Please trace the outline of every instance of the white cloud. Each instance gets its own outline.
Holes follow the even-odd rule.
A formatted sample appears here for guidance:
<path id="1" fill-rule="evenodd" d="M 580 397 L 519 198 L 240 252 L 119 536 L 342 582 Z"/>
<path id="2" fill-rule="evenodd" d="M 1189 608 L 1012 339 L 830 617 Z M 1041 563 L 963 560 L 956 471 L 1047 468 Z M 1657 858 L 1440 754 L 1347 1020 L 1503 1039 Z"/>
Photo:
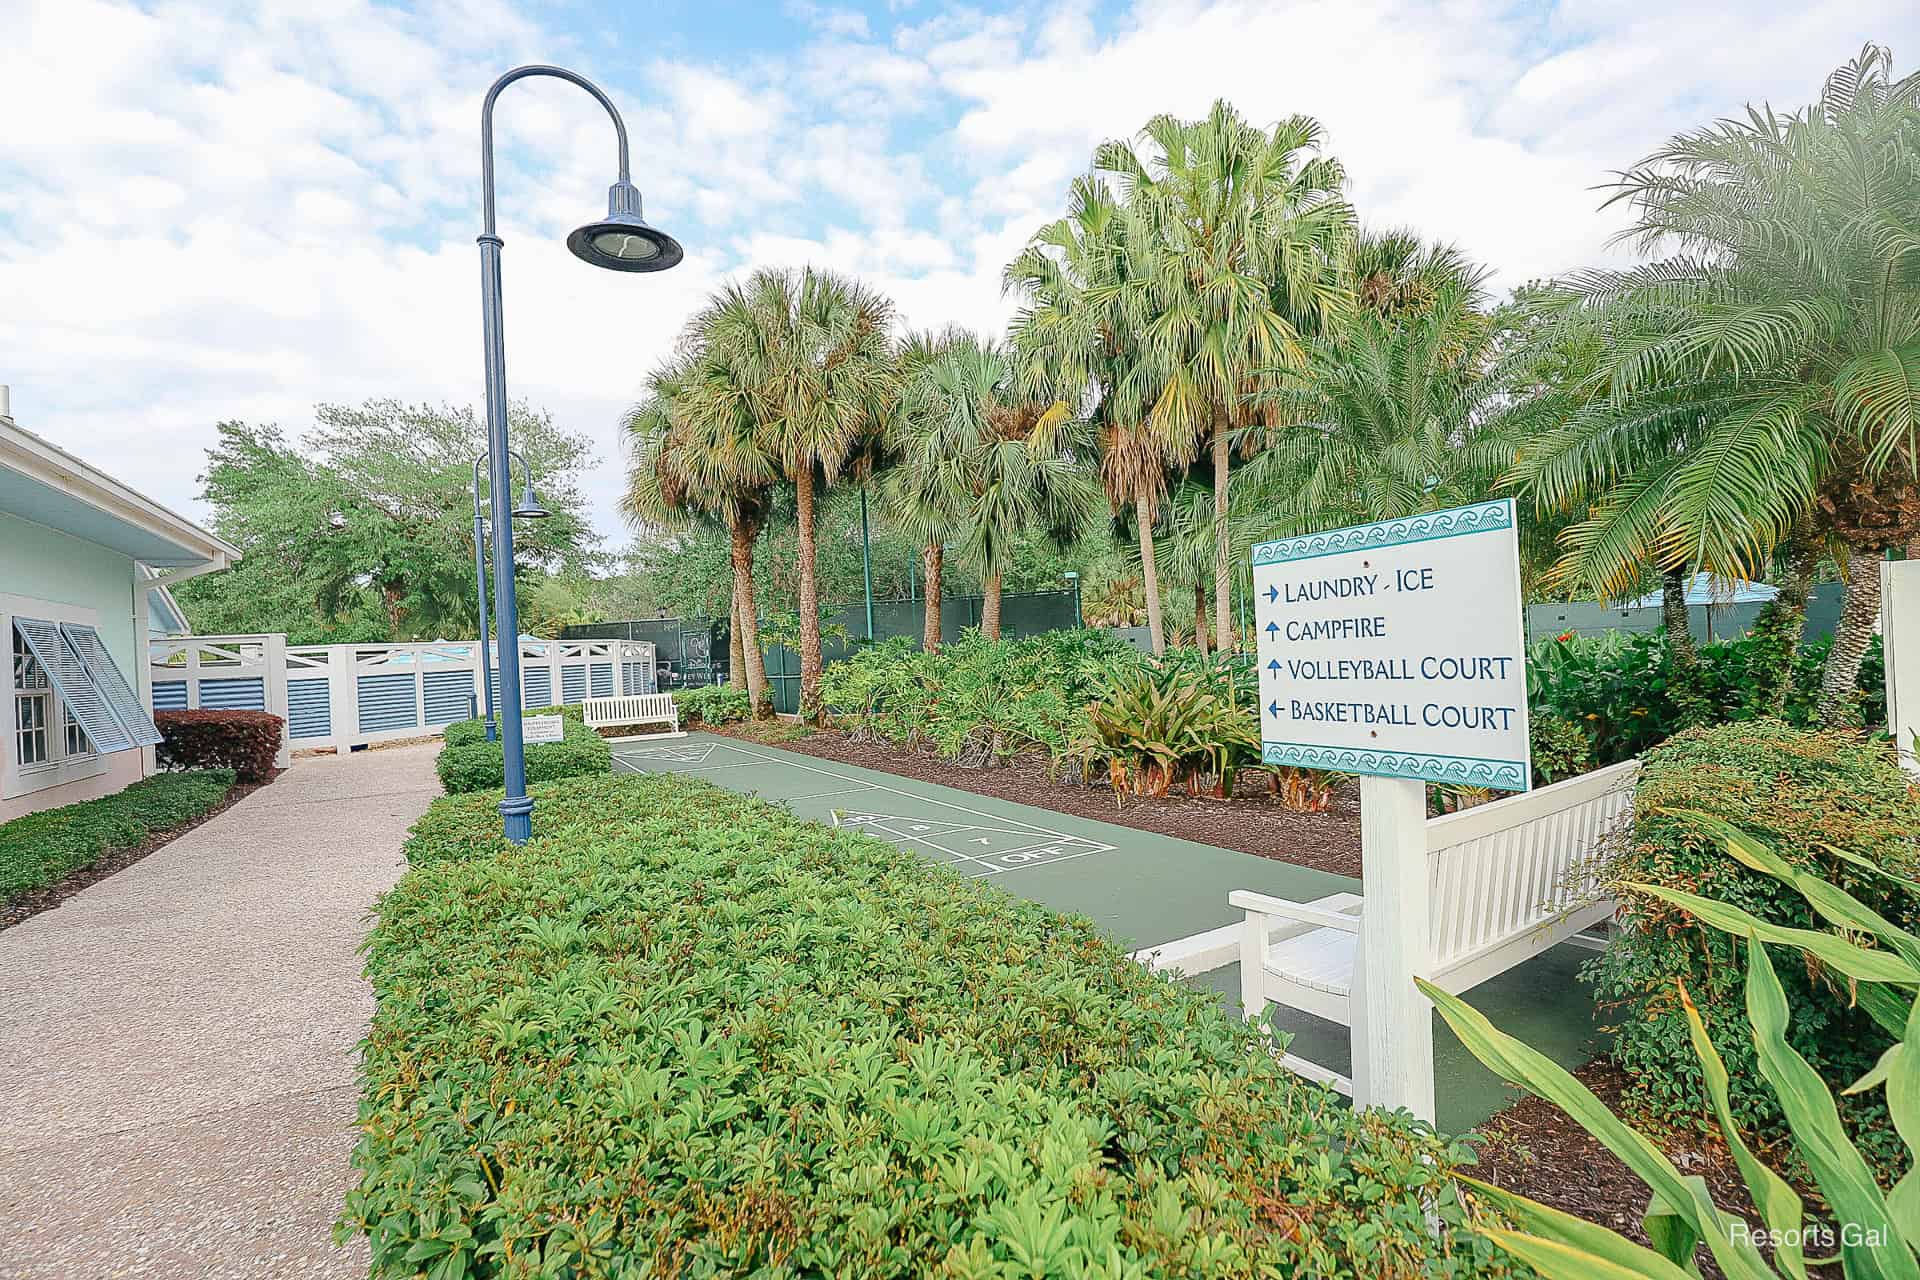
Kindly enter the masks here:
<path id="1" fill-rule="evenodd" d="M 1010 14 L 894 3 L 888 20 L 803 0 L 788 9 L 817 33 L 801 47 L 711 59 L 622 63 L 603 82 L 625 113 L 649 216 L 687 243 L 687 263 L 660 277 L 593 272 L 565 254 L 564 233 L 602 208 L 613 146 L 604 117 L 572 87 L 533 79 L 508 90 L 498 121 L 509 387 L 591 435 L 607 464 L 585 479 L 603 531 L 616 538 L 617 417 L 709 288 L 751 265 L 812 263 L 857 273 L 893 296 L 906 326 L 1003 324 L 1000 269 L 1061 200 L 1099 140 L 1129 134 L 1157 111 L 1197 114 L 1225 95 L 1257 122 L 1300 111 L 1322 119 L 1366 219 L 1458 241 L 1510 283 L 1598 261 L 1619 215 L 1598 213 L 1596 185 L 1670 134 L 1762 98 L 1797 106 L 1868 37 L 1892 43 L 1908 69 L 1920 55 L 1920 15 L 1900 0 L 1678 0 L 1658 7 L 1566 0 L 1537 11 L 1494 0 L 1139 0 L 1115 19 L 1082 0 Z M 597 75 L 595 47 L 509 0 L 420 0 L 410 10 L 368 0 L 9 0 L 0 85 L 0 369 L 21 420 L 167 502 L 189 508 L 214 422 L 235 416 L 305 426 L 314 403 L 380 395 L 471 403 L 480 396 L 475 252 L 479 94 L 503 67 L 552 60 Z"/>

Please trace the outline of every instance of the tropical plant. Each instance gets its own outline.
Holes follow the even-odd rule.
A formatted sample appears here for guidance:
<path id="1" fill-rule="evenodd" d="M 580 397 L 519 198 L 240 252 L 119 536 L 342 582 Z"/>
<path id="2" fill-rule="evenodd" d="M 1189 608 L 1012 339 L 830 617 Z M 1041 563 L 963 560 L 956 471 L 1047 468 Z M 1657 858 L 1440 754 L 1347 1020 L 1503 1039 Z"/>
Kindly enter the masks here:
<path id="1" fill-rule="evenodd" d="M 1260 741 L 1250 693 L 1241 688 L 1234 665 L 1191 651 L 1193 661 L 1154 662 L 1114 671 L 1100 697 L 1087 708 L 1072 751 L 1089 776 L 1099 764 L 1105 764 L 1116 802 L 1128 791 L 1140 796 L 1162 797 L 1181 780 L 1197 796 L 1204 777 L 1214 778 L 1213 794 L 1219 798 L 1231 797 L 1238 768 L 1259 761 Z M 1194 661 L 1210 668 L 1196 678 Z"/>
<path id="2" fill-rule="evenodd" d="M 770 513 L 777 464 L 765 447 L 744 369 L 724 351 L 698 343 L 688 343 L 689 350 L 649 373 L 646 397 L 627 414 L 624 425 L 629 441 L 628 485 L 621 504 L 629 519 L 659 529 L 678 530 L 705 518 L 723 526 L 727 533 L 732 581 L 729 611 L 733 634 L 739 638 L 745 685 L 758 717 L 771 716 L 772 702 L 758 630 L 753 547 Z"/>
<path id="3" fill-rule="evenodd" d="M 1840 724 L 1877 616 L 1880 555 L 1920 533 L 1920 132 L 1920 77 L 1893 78 L 1891 54 L 1872 45 L 1830 77 L 1817 103 L 1788 115 L 1764 108 L 1681 135 L 1621 176 L 1614 197 L 1635 211 L 1628 235 L 1644 251 L 1676 250 L 1675 255 L 1632 269 L 1576 273 L 1540 299 L 1567 329 L 1590 332 L 1591 371 L 1573 386 L 1563 426 L 1525 447 L 1517 473 L 1547 505 L 1584 493 L 1600 502 L 1595 517 L 1570 531 L 1569 553 L 1584 557 L 1594 580 L 1630 579 L 1648 559 L 1670 570 L 1692 565 L 1749 577 L 1806 520 L 1849 550 L 1847 602 L 1823 678 L 1821 718 Z"/>
<path id="4" fill-rule="evenodd" d="M 754 449 L 773 462 L 793 491 L 799 543 L 799 578 L 796 605 L 801 624 L 801 719 L 811 722 L 819 718 L 822 661 L 816 569 L 815 523 L 818 494 L 865 454 L 891 413 L 896 390 L 889 331 L 892 304 L 864 285 L 835 273 L 808 268 L 797 271 L 761 268 L 743 282 L 724 286 L 689 323 L 685 342 L 713 358 L 727 375 L 713 392 L 750 423 Z"/>
<path id="5" fill-rule="evenodd" d="M 1353 232 L 1353 213 L 1342 194 L 1346 174 L 1337 160 L 1322 153 L 1323 133 L 1317 121 L 1297 114 L 1261 130 L 1220 99 L 1200 121 L 1154 116 L 1133 141 L 1109 141 L 1095 150 L 1094 169 L 1119 187 L 1131 227 L 1119 309 L 1135 331 L 1141 373 L 1117 384 L 1118 420 L 1147 424 L 1164 452 L 1183 463 L 1204 450 L 1210 456 L 1214 497 L 1214 629 L 1223 646 L 1231 646 L 1230 472 L 1233 441 L 1250 419 L 1251 394 L 1274 369 L 1305 367 L 1307 335 L 1327 330 L 1345 312 L 1349 300 L 1343 268 Z"/>
<path id="6" fill-rule="evenodd" d="M 1760 919 L 1740 907 L 1675 888 L 1637 886 L 1731 940 L 1745 955 L 1743 1029 L 1758 1075 L 1787 1124 L 1793 1154 L 1834 1215 L 1834 1225 L 1809 1224 L 1801 1196 L 1749 1146 L 1730 1093 L 1734 1080 L 1685 981 L 1673 987 L 1716 1126 L 1732 1154 L 1760 1221 L 1754 1224 L 1714 1204 L 1702 1178 L 1683 1174 L 1648 1137 L 1628 1126 L 1575 1078 L 1545 1056 L 1502 1032 L 1456 996 L 1416 978 L 1467 1049 L 1502 1077 L 1557 1105 L 1631 1169 L 1651 1191 L 1643 1226 L 1653 1248 L 1642 1247 L 1600 1226 L 1471 1178 L 1462 1179 L 1513 1225 L 1477 1229 L 1552 1280 L 1588 1280 L 1597 1276 L 1674 1280 L 1699 1275 L 1694 1258 L 1702 1246 L 1729 1278 L 1807 1277 L 1809 1240 L 1831 1244 L 1847 1280 L 1920 1276 L 1920 1000 L 1920 939 L 1864 902 L 1724 821 L 1694 813 L 1732 860 L 1794 893 L 1824 928 L 1788 928 Z M 1768 954 L 1768 944 L 1794 949 L 1806 968 L 1827 971 L 1851 987 L 1889 1044 L 1875 1062 L 1843 1091 L 1853 1097 L 1878 1092 L 1897 1129 L 1903 1172 L 1885 1189 L 1849 1136 L 1827 1083 L 1789 1039 L 1795 1010 Z M 1858 868 L 1890 893 L 1911 897 L 1920 885 L 1866 863 Z"/>
<path id="7" fill-rule="evenodd" d="M 1137 235 L 1105 180 L 1090 173 L 1072 182 L 1066 215 L 1042 228 L 1004 271 L 1003 286 L 1024 296 L 1009 332 L 1019 386 L 1029 395 L 1080 407 L 1098 432 L 1101 480 L 1115 515 L 1131 508 L 1139 547 L 1145 609 L 1153 653 L 1165 651 L 1155 533 L 1171 464 L 1166 443 L 1143 421 L 1152 388 L 1139 358 L 1136 318 L 1125 312 L 1123 288 L 1133 273 L 1128 236 Z"/>
<path id="8" fill-rule="evenodd" d="M 1454 506 L 1484 498 L 1495 475 L 1478 443 L 1487 420 L 1500 406 L 1504 393 L 1493 350 L 1494 331 L 1472 293 L 1458 283 L 1447 283 L 1427 306 L 1388 318 L 1369 310 L 1359 313 L 1339 334 L 1314 340 L 1304 369 L 1274 369 L 1271 384 L 1259 394 L 1273 417 L 1269 446 L 1246 466 L 1246 486 L 1259 495 L 1255 504 L 1261 537 L 1275 537 Z"/>
<path id="9" fill-rule="evenodd" d="M 922 646 L 930 652 L 941 645 L 946 545 L 961 536 L 961 513 L 970 494 L 962 458 L 978 444 L 972 416 L 961 411 L 960 377 L 951 354 L 956 346 L 972 339 L 959 330 L 909 334 L 896 356 L 901 385 L 900 402 L 883 433 L 888 465 L 878 479 L 883 506 L 889 517 L 921 546 L 924 597 Z"/>

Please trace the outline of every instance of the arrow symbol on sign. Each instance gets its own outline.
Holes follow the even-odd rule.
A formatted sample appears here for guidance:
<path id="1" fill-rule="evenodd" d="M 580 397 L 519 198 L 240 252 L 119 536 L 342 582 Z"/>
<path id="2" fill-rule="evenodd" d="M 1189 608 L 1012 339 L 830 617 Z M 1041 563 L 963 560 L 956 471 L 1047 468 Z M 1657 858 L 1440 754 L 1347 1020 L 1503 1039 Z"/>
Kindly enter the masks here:
<path id="1" fill-rule="evenodd" d="M 1280 596 L 1276 585 L 1270 585 L 1267 597 L 1270 602 L 1276 602 Z"/>
<path id="2" fill-rule="evenodd" d="M 1277 674 L 1281 671 L 1281 665 L 1276 658 L 1268 663 L 1268 669 Z"/>
<path id="3" fill-rule="evenodd" d="M 1280 630 L 1276 622 L 1271 621 L 1266 625 L 1265 630 L 1271 635 L 1277 635 Z"/>
<path id="4" fill-rule="evenodd" d="M 1277 700 L 1270 704 L 1268 709 L 1270 714 L 1276 718 L 1279 713 L 1279 709 Z"/>

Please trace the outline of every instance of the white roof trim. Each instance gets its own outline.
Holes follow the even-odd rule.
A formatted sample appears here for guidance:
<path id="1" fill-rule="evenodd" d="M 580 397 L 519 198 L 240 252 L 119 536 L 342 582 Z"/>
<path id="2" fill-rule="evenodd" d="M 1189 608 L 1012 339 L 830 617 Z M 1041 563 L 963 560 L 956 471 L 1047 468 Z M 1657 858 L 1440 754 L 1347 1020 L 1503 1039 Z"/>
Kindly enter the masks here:
<path id="1" fill-rule="evenodd" d="M 202 555 L 206 560 L 223 567 L 242 558 L 240 550 L 211 532 L 155 502 L 98 469 L 5 418 L 0 418 L 0 464 L 150 533 Z"/>

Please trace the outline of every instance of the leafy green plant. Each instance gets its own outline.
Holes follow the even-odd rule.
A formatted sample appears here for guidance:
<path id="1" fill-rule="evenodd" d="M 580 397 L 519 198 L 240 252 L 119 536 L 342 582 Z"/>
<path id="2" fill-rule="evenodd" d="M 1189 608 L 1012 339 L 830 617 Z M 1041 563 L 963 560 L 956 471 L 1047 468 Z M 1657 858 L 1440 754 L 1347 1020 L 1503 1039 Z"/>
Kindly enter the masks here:
<path id="1" fill-rule="evenodd" d="M 1213 776 L 1216 796 L 1231 796 L 1237 769 L 1260 758 L 1260 742 L 1251 690 L 1242 694 L 1241 664 L 1195 658 L 1155 662 L 1113 674 L 1103 695 L 1090 706 L 1073 751 L 1090 768 L 1104 762 L 1116 797 L 1129 788 L 1135 795 L 1162 796 L 1181 779 L 1196 793 L 1203 775 Z"/>
<path id="2" fill-rule="evenodd" d="M 532 710 L 527 715 L 561 714 L 564 740 L 556 743 L 530 743 L 525 746 L 527 778 L 530 783 L 588 774 L 604 774 L 613 771 L 610 745 L 583 722 L 579 707 Z M 501 742 L 484 740 L 484 720 L 469 720 L 445 726 L 445 742 L 436 761 L 436 771 L 445 791 L 450 794 L 486 790 L 504 786 L 504 756 Z"/>
<path id="3" fill-rule="evenodd" d="M 1564 780 L 1590 771 L 1595 767 L 1592 743 L 1582 728 L 1572 721 L 1558 717 L 1544 716 L 1530 721 L 1530 743 L 1534 785 L 1541 786 Z"/>
<path id="4" fill-rule="evenodd" d="M 1598 1276 L 1676 1280 L 1695 1274 L 1695 1253 L 1703 1245 L 1728 1277 L 1806 1277 L 1808 1239 L 1835 1246 L 1847 1280 L 1920 1276 L 1920 1178 L 1915 1159 L 1920 1132 L 1920 939 L 1855 896 L 1710 814 L 1675 814 L 1709 831 L 1732 861 L 1798 895 L 1823 928 L 1789 928 L 1768 922 L 1728 902 L 1647 883 L 1637 887 L 1738 942 L 1745 954 L 1744 1031 L 1757 1073 L 1776 1102 L 1796 1156 L 1838 1223 L 1808 1225 L 1801 1197 L 1748 1146 L 1735 1110 L 1731 1074 L 1683 978 L 1673 984 L 1715 1123 L 1733 1156 L 1761 1220 L 1756 1226 L 1714 1205 L 1701 1177 L 1683 1175 L 1649 1138 L 1629 1127 L 1574 1078 L 1549 1059 L 1502 1032 L 1460 999 L 1417 979 L 1466 1047 L 1501 1076 L 1558 1105 L 1640 1177 L 1653 1195 L 1643 1224 L 1654 1249 L 1639 1246 L 1605 1229 L 1501 1189 L 1466 1179 L 1515 1226 L 1480 1228 L 1551 1280 L 1585 1280 Z M 1888 1043 L 1871 1066 L 1845 1089 L 1845 1097 L 1878 1093 L 1897 1126 L 1902 1171 L 1887 1190 L 1875 1178 L 1871 1159 L 1853 1144 L 1828 1083 L 1791 1041 L 1792 1003 L 1766 950 L 1769 943 L 1800 951 L 1806 967 L 1828 970 L 1850 983 Z M 1848 862 L 1888 895 L 1911 896 L 1920 886 L 1862 860 Z"/>
<path id="5" fill-rule="evenodd" d="M 1920 904 L 1881 872 L 1909 878 L 1920 872 L 1920 799 L 1887 748 L 1849 733 L 1804 731 L 1766 720 L 1685 731 L 1645 757 L 1637 786 L 1632 828 L 1610 856 L 1605 873 L 1622 905 L 1615 941 L 1586 970 L 1600 998 L 1617 1016 L 1613 1055 L 1630 1079 L 1626 1102 L 1637 1113 L 1680 1123 L 1706 1114 L 1707 1086 L 1691 1044 L 1689 1017 L 1674 989 L 1674 977 L 1683 979 L 1710 1037 L 1732 1070 L 1731 1103 L 1735 1117 L 1767 1141 L 1782 1135 L 1787 1119 L 1756 1067 L 1739 997 L 1748 961 L 1739 940 L 1672 905 L 1668 889 L 1725 901 L 1776 928 L 1818 928 L 1818 914 L 1794 888 L 1725 854 L 1713 819 L 1730 821 L 1787 851 L 1796 866 L 1865 901 L 1902 929 L 1920 928 Z M 1815 965 L 1780 975 L 1796 1015 L 1789 1035 L 1795 1049 L 1836 1089 L 1859 1076 L 1890 1043 L 1846 981 Z M 1879 1094 L 1843 1097 L 1843 1118 L 1864 1149 L 1884 1169 L 1897 1160 L 1897 1144 Z"/>
<path id="6" fill-rule="evenodd" d="M 672 696 L 684 723 L 724 724 L 746 720 L 752 716 L 752 701 L 747 691 L 726 685 L 710 685 L 676 691 Z"/>
<path id="7" fill-rule="evenodd" d="M 538 787 L 533 840 L 507 847 L 483 797 L 439 799 L 414 828 L 406 877 L 380 901 L 366 956 L 378 1008 L 363 1047 L 356 1183 L 337 1230 L 369 1237 L 375 1280 L 560 1275 L 589 1279 L 640 1274 L 988 1278 L 1507 1276 L 1513 1271 L 1497 1246 L 1467 1230 L 1453 1175 L 1468 1152 L 1403 1116 L 1355 1112 L 1333 1093 L 1294 1078 L 1214 996 L 1150 974 L 1093 925 L 927 863 L 891 845 L 681 776 L 574 778 Z"/>
<path id="8" fill-rule="evenodd" d="M 0 824 L 0 906 L 24 894 L 56 883 L 111 852 L 136 846 L 152 836 L 198 819 L 225 799 L 235 780 L 232 770 L 213 769 L 159 774 L 133 783 L 115 794 L 30 814 Z"/>

